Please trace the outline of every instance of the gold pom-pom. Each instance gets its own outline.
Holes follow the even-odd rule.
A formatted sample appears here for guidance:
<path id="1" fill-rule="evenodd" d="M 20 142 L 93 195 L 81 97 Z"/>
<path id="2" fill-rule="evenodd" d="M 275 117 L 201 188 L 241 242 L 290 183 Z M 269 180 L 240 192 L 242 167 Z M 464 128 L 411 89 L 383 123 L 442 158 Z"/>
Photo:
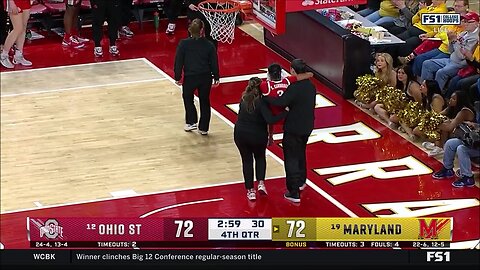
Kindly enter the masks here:
<path id="1" fill-rule="evenodd" d="M 397 115 L 402 123 L 406 124 L 407 126 L 412 128 L 418 125 L 418 124 L 423 117 L 423 115 L 426 111 L 423 108 L 420 103 L 413 101 L 411 101 L 407 103 L 405 107 L 398 112 Z"/>
<path id="2" fill-rule="evenodd" d="M 439 125 L 446 121 L 447 117 L 433 111 L 429 111 L 424 114 L 418 125 L 419 130 L 420 130 L 426 135 L 429 140 L 435 141 L 440 139 L 440 134 Z"/>
<path id="3" fill-rule="evenodd" d="M 354 97 L 361 102 L 366 104 L 370 103 L 375 100 L 376 95 L 379 90 L 380 90 L 381 80 L 374 76 L 370 74 L 366 74 L 366 75 L 359 76 L 356 80 L 357 90 L 354 91 Z"/>
<path id="4" fill-rule="evenodd" d="M 397 113 L 405 107 L 408 101 L 408 100 L 405 94 L 402 90 L 393 88 L 394 87 L 384 87 L 380 94 L 377 94 L 377 101 L 382 104 L 383 104 L 385 110 L 390 114 L 395 114 Z"/>

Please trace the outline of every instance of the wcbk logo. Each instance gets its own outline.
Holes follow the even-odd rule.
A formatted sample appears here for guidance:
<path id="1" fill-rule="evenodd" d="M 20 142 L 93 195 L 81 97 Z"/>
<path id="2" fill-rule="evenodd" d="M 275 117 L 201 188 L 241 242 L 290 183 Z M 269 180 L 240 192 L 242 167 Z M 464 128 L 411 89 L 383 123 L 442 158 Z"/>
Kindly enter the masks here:
<path id="1" fill-rule="evenodd" d="M 427 251 L 426 256 L 426 261 L 429 262 L 450 262 L 450 251 Z"/>

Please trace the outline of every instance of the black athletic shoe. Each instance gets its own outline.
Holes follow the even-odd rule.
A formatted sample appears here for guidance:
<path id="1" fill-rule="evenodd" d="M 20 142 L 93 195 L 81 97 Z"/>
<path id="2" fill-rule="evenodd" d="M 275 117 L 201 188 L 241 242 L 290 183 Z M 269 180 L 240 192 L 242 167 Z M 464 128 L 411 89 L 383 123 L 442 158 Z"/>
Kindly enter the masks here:
<path id="1" fill-rule="evenodd" d="M 296 203 L 300 203 L 300 196 L 298 192 L 295 194 L 288 191 L 284 194 L 284 198 L 292 202 Z"/>

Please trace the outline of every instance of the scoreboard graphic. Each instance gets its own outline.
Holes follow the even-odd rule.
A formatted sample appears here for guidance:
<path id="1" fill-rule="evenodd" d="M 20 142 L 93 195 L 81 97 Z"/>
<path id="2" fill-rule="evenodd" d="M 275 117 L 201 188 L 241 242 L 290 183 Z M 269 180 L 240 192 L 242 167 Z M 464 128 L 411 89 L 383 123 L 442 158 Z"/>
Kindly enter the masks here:
<path id="1" fill-rule="evenodd" d="M 71 218 L 29 217 L 27 221 L 27 233 L 31 248 L 119 248 L 130 249 L 153 248 L 219 248 L 223 247 L 256 248 L 396 248 L 448 248 L 451 240 L 453 227 L 453 218 L 297 218 L 165 218 L 157 219 L 125 218 Z"/>

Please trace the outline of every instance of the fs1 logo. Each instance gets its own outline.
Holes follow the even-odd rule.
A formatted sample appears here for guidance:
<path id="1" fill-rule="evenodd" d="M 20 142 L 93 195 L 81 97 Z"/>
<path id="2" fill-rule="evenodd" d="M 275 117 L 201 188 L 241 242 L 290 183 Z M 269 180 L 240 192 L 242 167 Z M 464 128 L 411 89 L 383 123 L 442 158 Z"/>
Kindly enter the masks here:
<path id="1" fill-rule="evenodd" d="M 440 218 L 436 219 L 434 218 L 430 220 L 430 224 L 426 219 L 419 219 L 419 239 L 437 239 L 439 238 L 439 234 L 444 228 L 445 230 L 446 225 L 450 223 L 450 218 Z"/>
<path id="2" fill-rule="evenodd" d="M 426 256 L 426 261 L 429 262 L 450 262 L 450 251 L 427 251 Z"/>
<path id="3" fill-rule="evenodd" d="M 461 17 L 459 13 L 423 13 L 425 14 L 421 14 L 421 23 L 424 25 L 460 25 L 461 21 Z"/>

